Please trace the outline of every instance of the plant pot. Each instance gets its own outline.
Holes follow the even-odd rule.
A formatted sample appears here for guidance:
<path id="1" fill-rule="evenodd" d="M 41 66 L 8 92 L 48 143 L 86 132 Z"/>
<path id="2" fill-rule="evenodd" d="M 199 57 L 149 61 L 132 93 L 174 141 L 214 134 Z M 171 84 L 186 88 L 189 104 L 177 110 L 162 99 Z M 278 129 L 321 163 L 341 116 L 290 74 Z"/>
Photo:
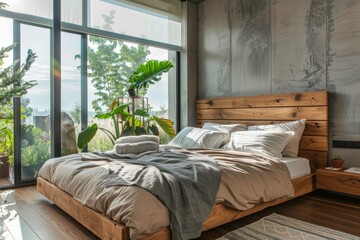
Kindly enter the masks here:
<path id="1" fill-rule="evenodd" d="M 343 168 L 344 160 L 340 159 L 333 159 L 332 162 L 332 166 L 335 168 Z"/>
<path id="2" fill-rule="evenodd" d="M 0 166 L 0 178 L 5 178 L 9 177 L 9 166 L 8 159 L 9 161 L 9 156 L 5 155 L 7 156 L 0 156 L 1 165 Z"/>
<path id="3" fill-rule="evenodd" d="M 129 90 L 128 88 L 128 93 L 130 97 L 136 97 L 136 93 L 135 89 L 131 88 Z"/>

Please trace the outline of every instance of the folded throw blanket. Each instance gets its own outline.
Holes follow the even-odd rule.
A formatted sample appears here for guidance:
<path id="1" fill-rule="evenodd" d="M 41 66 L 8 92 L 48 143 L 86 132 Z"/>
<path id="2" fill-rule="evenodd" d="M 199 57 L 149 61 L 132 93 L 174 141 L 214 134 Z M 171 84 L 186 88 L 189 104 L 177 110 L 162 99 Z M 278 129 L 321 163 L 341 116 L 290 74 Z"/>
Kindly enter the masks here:
<path id="1" fill-rule="evenodd" d="M 142 135 L 138 136 L 129 136 L 118 138 L 115 142 L 115 144 L 131 143 L 148 142 L 154 142 L 158 144 L 159 144 L 159 137 L 152 135 Z"/>
<path id="2" fill-rule="evenodd" d="M 155 142 L 151 141 L 143 141 L 145 142 L 129 143 L 116 143 L 114 147 L 114 149 L 115 153 L 126 157 L 134 158 L 142 156 L 142 155 L 159 151 L 159 144 Z"/>

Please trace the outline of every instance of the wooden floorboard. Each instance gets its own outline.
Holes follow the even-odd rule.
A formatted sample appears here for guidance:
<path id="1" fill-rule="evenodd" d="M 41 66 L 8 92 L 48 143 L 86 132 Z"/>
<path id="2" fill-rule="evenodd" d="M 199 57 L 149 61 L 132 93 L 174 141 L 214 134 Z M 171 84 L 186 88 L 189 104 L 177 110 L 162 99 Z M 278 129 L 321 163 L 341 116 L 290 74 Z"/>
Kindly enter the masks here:
<path id="1" fill-rule="evenodd" d="M 320 191 L 316 191 L 314 192 L 290 201 L 264 210 L 233 222 L 203 233 L 199 240 L 213 240 L 225 234 L 225 233 L 259 220 L 263 217 L 275 213 L 305 221 L 311 223 L 316 224 L 360 236 L 360 198 L 346 196 Z"/>
<path id="2" fill-rule="evenodd" d="M 22 239 L 26 240 L 39 239 L 61 239 L 96 240 L 98 238 L 68 215 L 36 191 L 36 187 L 28 187 L 11 190 L 0 191 L 0 239 Z M 339 195 L 322 191 L 317 191 L 274 207 L 269 208 L 257 213 L 208 231 L 204 232 L 198 240 L 214 240 L 222 236 L 228 232 L 256 221 L 272 213 L 276 213 L 301 220 L 346 232 L 360 236 L 360 198 L 351 197 L 343 195 Z"/>

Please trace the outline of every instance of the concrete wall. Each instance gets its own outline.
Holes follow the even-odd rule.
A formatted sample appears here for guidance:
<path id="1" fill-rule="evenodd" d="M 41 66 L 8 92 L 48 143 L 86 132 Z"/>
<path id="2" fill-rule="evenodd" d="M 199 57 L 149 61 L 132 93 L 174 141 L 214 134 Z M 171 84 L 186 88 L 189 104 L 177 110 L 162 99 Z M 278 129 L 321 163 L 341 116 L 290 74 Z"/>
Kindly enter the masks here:
<path id="1" fill-rule="evenodd" d="M 360 141 L 360 0 L 207 0 L 198 5 L 198 97 L 218 97 L 292 92 L 313 91 L 327 89 L 330 93 L 330 128 L 332 140 Z M 360 149 L 349 149 L 331 148 L 331 155 L 339 153 L 347 160 L 346 166 L 360 166 Z"/>

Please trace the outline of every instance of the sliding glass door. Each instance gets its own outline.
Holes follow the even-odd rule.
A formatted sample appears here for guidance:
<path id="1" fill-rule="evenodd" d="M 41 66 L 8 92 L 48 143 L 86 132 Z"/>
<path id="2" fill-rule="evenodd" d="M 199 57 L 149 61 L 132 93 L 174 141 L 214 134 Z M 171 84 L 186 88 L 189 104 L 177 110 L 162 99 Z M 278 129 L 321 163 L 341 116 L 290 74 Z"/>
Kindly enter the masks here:
<path id="1" fill-rule="evenodd" d="M 24 63 L 27 56 L 27 52 L 30 48 L 37 56 L 36 60 L 24 77 L 24 80 L 32 80 L 36 81 L 37 85 L 30 89 L 27 94 L 20 99 L 20 122 L 18 118 L 15 124 L 19 125 L 21 144 L 15 147 L 15 166 L 21 166 L 21 168 L 17 168 L 14 174 L 19 174 L 19 169 L 21 173 L 20 183 L 31 180 L 35 178 L 38 171 L 45 161 L 49 159 L 51 155 L 50 148 L 50 133 L 51 135 L 49 120 L 50 106 L 51 60 L 51 49 L 50 45 L 51 33 L 50 29 L 19 23 L 20 28 L 14 28 L 20 30 L 17 37 L 19 41 L 19 47 L 21 63 Z M 16 163 L 20 160 L 20 164 Z"/>
<path id="2" fill-rule="evenodd" d="M 25 60 L 29 49 L 36 53 L 37 57 L 34 63 L 26 74 L 23 80 L 35 80 L 38 84 L 30 89 L 27 94 L 20 98 L 20 109 L 14 109 L 19 111 L 18 119 L 14 121 L 19 131 L 15 136 L 20 144 L 15 146 L 15 156 L 13 165 L 15 169 L 13 176 L 16 184 L 20 184 L 35 180 L 38 171 L 45 162 L 53 155 L 51 152 L 51 130 L 50 128 L 51 96 L 51 30 L 52 29 L 14 22 L 19 25 L 13 29 L 19 29 L 14 35 L 16 40 L 20 43 L 17 50 L 22 64 Z M 78 152 L 76 141 L 77 135 L 81 128 L 80 124 L 81 106 L 81 74 L 80 67 L 81 35 L 63 32 L 62 37 L 62 70 L 61 93 L 61 154 L 65 155 Z"/>

